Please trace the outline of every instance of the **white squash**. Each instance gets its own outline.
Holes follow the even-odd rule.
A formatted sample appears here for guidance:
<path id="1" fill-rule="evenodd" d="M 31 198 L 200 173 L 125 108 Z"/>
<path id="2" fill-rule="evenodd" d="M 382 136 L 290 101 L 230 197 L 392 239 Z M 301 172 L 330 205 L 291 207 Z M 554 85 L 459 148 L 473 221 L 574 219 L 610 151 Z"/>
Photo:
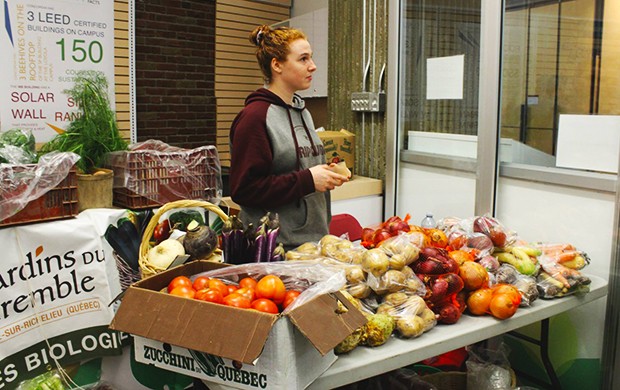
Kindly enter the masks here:
<path id="1" fill-rule="evenodd" d="M 150 264 L 158 268 L 167 269 L 177 256 L 181 256 L 185 255 L 185 250 L 182 243 L 175 239 L 170 238 L 163 241 L 149 250 L 147 255 L 147 259 Z"/>

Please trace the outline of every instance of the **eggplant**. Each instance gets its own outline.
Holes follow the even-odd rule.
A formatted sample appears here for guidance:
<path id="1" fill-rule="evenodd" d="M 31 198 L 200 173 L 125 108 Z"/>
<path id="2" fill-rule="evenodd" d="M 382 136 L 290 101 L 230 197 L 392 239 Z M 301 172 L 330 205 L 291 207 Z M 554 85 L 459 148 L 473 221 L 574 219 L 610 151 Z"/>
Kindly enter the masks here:
<path id="1" fill-rule="evenodd" d="M 152 210 L 153 209 L 148 209 L 144 211 L 140 211 L 136 213 L 138 217 L 139 227 L 139 236 L 142 237 L 144 233 L 145 230 L 154 214 Z"/>
<path id="2" fill-rule="evenodd" d="M 125 259 L 132 268 L 136 271 L 139 269 L 138 261 L 141 238 L 135 225 L 131 221 L 130 219 L 120 221 L 117 226 L 119 234 L 123 237 L 129 248 L 131 258 Z"/>
<path id="3" fill-rule="evenodd" d="M 279 234 L 280 226 L 279 221 L 279 217 L 277 213 L 268 213 L 267 229 L 266 248 L 264 259 L 264 261 L 273 261 L 274 251 L 277 245 L 276 241 Z"/>
<path id="4" fill-rule="evenodd" d="M 271 262 L 283 261 L 285 256 L 285 251 L 282 243 L 278 243 L 277 247 L 274 249 L 270 259 L 268 260 Z"/>
<path id="5" fill-rule="evenodd" d="M 230 263 L 230 258 L 231 260 L 233 254 L 231 251 L 231 246 L 232 224 L 231 219 L 224 222 L 221 231 L 221 240 L 222 250 L 225 262 Z"/>
<path id="6" fill-rule="evenodd" d="M 137 261 L 138 252 L 133 250 L 134 245 L 127 238 L 127 237 L 120 233 L 118 228 L 113 225 L 109 225 L 105 232 L 104 236 L 117 255 L 124 260 L 127 265 L 131 267 L 133 271 L 138 272 L 139 270 L 138 259 Z"/>
<path id="7" fill-rule="evenodd" d="M 257 231 L 256 237 L 254 243 L 254 262 L 258 263 L 267 261 L 265 255 L 266 251 L 266 247 L 267 235 L 265 229 L 266 224 L 262 223 L 259 227 Z"/>

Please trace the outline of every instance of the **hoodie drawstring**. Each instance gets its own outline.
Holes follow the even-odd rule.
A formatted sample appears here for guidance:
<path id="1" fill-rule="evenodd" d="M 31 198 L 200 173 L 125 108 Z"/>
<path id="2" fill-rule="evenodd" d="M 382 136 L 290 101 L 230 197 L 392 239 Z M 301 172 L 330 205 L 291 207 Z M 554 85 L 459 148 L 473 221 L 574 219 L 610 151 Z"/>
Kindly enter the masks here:
<path id="1" fill-rule="evenodd" d="M 297 171 L 301 170 L 301 164 L 299 154 L 299 148 L 298 141 L 296 135 L 295 128 L 293 124 L 291 115 L 289 109 L 286 109 L 292 136 L 294 141 L 295 148 L 296 164 L 296 169 Z M 301 199 L 297 199 L 296 205 L 297 209 L 301 207 Z"/>
<path id="2" fill-rule="evenodd" d="M 315 155 L 319 152 L 315 149 L 317 148 L 315 144 L 308 128 L 303 117 L 303 112 L 300 112 L 300 116 L 302 124 L 304 128 L 308 138 L 311 144 L 311 149 Z"/>
<path id="3" fill-rule="evenodd" d="M 296 165 L 296 169 L 298 172 L 301 168 L 301 164 L 299 154 L 299 146 L 297 138 L 295 133 L 295 129 L 293 124 L 291 115 L 289 110 L 287 109 L 286 109 L 288 117 L 291 132 L 294 142 L 295 147 Z"/>

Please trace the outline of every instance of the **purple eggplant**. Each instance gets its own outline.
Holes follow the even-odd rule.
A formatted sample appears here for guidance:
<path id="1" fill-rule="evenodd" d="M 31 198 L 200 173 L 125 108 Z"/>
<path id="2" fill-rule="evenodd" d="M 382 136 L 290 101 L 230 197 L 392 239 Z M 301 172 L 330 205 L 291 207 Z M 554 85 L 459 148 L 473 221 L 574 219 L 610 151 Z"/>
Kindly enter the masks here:
<path id="1" fill-rule="evenodd" d="M 241 233 L 242 251 L 241 255 L 243 260 L 241 263 L 248 263 L 254 261 L 255 247 L 255 241 L 257 236 L 257 232 L 252 223 L 249 223 L 245 230 Z"/>
<path id="2" fill-rule="evenodd" d="M 272 261 L 274 251 L 277 245 L 276 241 L 278 237 L 280 228 L 279 217 L 277 213 L 268 213 L 267 230 L 266 246 L 265 255 L 265 261 Z"/>
<path id="3" fill-rule="evenodd" d="M 254 247 L 254 262 L 263 262 L 267 260 L 265 260 L 266 240 L 267 242 L 266 226 L 265 224 L 261 224 L 257 230 Z"/>
<path id="4" fill-rule="evenodd" d="M 222 250 L 224 257 L 225 262 L 230 263 L 233 255 L 231 251 L 231 245 L 232 225 L 230 217 L 223 224 L 221 235 L 221 240 Z"/>
<path id="5" fill-rule="evenodd" d="M 270 259 L 271 262 L 282 261 L 283 261 L 285 256 L 285 252 L 284 247 L 282 243 L 279 243 L 273 251 L 273 252 Z"/>

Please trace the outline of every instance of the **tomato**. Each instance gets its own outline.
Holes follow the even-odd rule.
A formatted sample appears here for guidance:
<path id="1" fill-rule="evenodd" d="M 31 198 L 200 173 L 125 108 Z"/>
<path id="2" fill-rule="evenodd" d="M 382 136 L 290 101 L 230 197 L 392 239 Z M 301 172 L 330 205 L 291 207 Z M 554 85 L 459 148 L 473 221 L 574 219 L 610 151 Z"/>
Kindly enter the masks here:
<path id="1" fill-rule="evenodd" d="M 262 312 L 274 314 L 278 314 L 279 310 L 277 306 L 272 300 L 264 298 L 260 298 L 255 300 L 251 303 L 251 308 Z"/>
<path id="2" fill-rule="evenodd" d="M 245 277 L 239 281 L 239 287 L 249 287 L 254 289 L 255 288 L 257 283 L 256 279 L 255 279 L 251 277 Z"/>
<path id="3" fill-rule="evenodd" d="M 277 305 L 283 302 L 285 297 L 286 291 L 285 285 L 279 277 L 275 275 L 266 275 L 257 282 L 256 289 L 256 298 L 267 298 L 273 300 Z"/>
<path id="4" fill-rule="evenodd" d="M 253 301 L 256 297 L 255 291 L 253 288 L 247 287 L 242 287 L 238 289 L 234 292 L 243 295 L 250 299 L 250 301 Z"/>
<path id="5" fill-rule="evenodd" d="M 173 278 L 169 284 L 167 290 L 169 293 L 176 287 L 181 286 L 185 286 L 192 287 L 192 283 L 190 279 L 188 277 L 184 276 L 178 276 L 174 278 Z"/>
<path id="6" fill-rule="evenodd" d="M 196 291 L 204 289 L 208 287 L 208 281 L 210 280 L 209 278 L 204 276 L 197 277 L 194 281 L 192 286 Z"/>
<path id="7" fill-rule="evenodd" d="M 220 291 L 223 297 L 227 296 L 229 293 L 228 286 L 222 281 L 218 279 L 209 279 L 208 284 L 208 288 L 217 289 Z"/>
<path id="8" fill-rule="evenodd" d="M 227 285 L 228 290 L 228 294 L 234 293 L 239 287 L 235 285 Z"/>
<path id="9" fill-rule="evenodd" d="M 300 294 L 300 292 L 295 290 L 290 290 L 286 292 L 284 300 L 282 304 L 282 308 L 284 309 L 290 305 L 293 301 L 297 299 L 297 298 Z"/>
<path id="10" fill-rule="evenodd" d="M 194 298 L 201 300 L 219 304 L 223 303 L 223 297 L 220 291 L 216 289 L 206 288 L 197 291 Z"/>
<path id="11" fill-rule="evenodd" d="M 195 290 L 190 286 L 183 285 L 179 285 L 171 290 L 169 293 L 170 295 L 174 295 L 182 297 L 187 298 L 193 299 L 195 295 Z"/>
<path id="12" fill-rule="evenodd" d="M 250 308 L 251 306 L 251 301 L 245 296 L 241 294 L 235 293 L 233 293 L 228 295 L 223 298 L 223 303 L 226 305 L 239 308 Z"/>

